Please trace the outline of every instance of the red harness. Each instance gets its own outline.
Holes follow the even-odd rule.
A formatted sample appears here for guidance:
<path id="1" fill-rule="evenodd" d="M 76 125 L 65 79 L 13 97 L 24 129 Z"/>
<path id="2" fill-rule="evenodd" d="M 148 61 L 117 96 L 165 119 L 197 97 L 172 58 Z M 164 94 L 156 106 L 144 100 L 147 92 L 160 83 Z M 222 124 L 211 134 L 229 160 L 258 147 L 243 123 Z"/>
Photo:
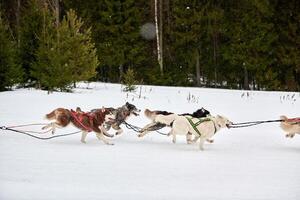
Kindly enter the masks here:
<path id="1" fill-rule="evenodd" d="M 300 118 L 289 118 L 291 119 L 287 119 L 287 122 L 300 123 Z"/>
<path id="2" fill-rule="evenodd" d="M 81 127 L 84 130 L 89 132 L 93 131 L 93 129 L 89 127 L 84 125 L 83 122 L 83 120 L 86 116 L 89 120 L 90 124 L 92 124 L 93 123 L 94 115 L 93 113 L 83 113 L 85 112 L 81 113 L 80 111 L 80 113 L 75 111 L 71 109 L 70 112 L 72 116 Z"/>

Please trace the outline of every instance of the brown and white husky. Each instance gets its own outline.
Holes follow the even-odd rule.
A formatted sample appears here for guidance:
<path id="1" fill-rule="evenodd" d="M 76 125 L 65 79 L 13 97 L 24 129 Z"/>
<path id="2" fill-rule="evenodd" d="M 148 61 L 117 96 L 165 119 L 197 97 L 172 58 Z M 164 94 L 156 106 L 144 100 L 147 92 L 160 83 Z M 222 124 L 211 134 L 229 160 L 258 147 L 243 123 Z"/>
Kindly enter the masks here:
<path id="1" fill-rule="evenodd" d="M 47 114 L 45 119 L 56 120 L 42 128 L 44 129 L 51 128 L 53 134 L 56 128 L 61 128 L 65 127 L 71 123 L 72 124 L 79 129 L 82 130 L 82 134 L 81 141 L 82 143 L 86 143 L 85 139 L 87 135 L 87 133 L 92 131 L 95 132 L 98 139 L 103 141 L 106 144 L 114 144 L 107 141 L 104 135 L 108 137 L 113 137 L 113 135 L 108 134 L 103 125 L 105 123 L 110 123 L 114 122 L 114 116 L 109 110 L 104 108 L 100 109 L 96 109 L 91 112 L 86 112 L 88 113 L 82 112 L 79 107 L 75 111 L 63 108 L 58 108 Z"/>

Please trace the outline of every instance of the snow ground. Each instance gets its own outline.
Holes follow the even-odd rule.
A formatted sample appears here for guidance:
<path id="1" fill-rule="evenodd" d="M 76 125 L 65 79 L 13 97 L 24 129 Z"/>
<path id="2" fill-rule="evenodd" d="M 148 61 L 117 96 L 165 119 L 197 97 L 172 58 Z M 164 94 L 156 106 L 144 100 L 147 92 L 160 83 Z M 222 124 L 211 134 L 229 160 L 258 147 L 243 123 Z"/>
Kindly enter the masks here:
<path id="1" fill-rule="evenodd" d="M 154 133 L 148 135 L 143 138 L 138 138 L 134 132 L 123 127 L 125 133 L 113 139 L 114 146 L 105 145 L 96 139 L 95 134 L 89 134 L 87 138 L 87 144 L 80 143 L 80 135 L 76 135 L 44 141 L 35 139 L 19 134 L 0 130 L 0 199 L 6 200 L 65 199 L 79 200 L 84 199 L 139 199 L 198 199 L 212 200 L 221 199 L 240 200 L 244 199 L 279 200 L 300 200 L 300 135 L 296 135 L 294 139 L 287 139 L 277 123 L 270 123 L 247 128 L 222 130 L 215 135 L 215 144 L 204 144 L 205 151 L 198 151 L 198 145 L 186 145 L 184 137 L 178 137 L 176 145 L 172 143 L 170 138 Z M 142 86 L 141 99 L 134 95 L 121 92 L 121 86 L 117 84 L 91 83 L 88 90 L 85 84 L 81 84 L 81 89 L 76 89 L 74 93 L 53 93 L 49 95 L 44 91 L 32 89 L 22 89 L 0 93 L 0 126 L 44 122 L 43 116 L 58 107 L 73 108 L 79 106 L 86 111 L 104 106 L 118 107 L 129 101 L 142 110 L 146 108 L 172 111 L 177 113 L 192 112 L 203 106 L 214 114 L 224 115 L 234 122 L 278 119 L 280 115 L 284 114 L 290 117 L 300 117 L 300 94 L 283 92 L 262 92 L 192 88 Z M 128 122 L 141 127 L 149 122 L 142 114 L 138 117 L 131 117 Z M 59 130 L 57 134 L 72 132 L 75 128 L 70 127 Z M 163 132 L 168 132 L 169 128 L 164 128 Z"/>

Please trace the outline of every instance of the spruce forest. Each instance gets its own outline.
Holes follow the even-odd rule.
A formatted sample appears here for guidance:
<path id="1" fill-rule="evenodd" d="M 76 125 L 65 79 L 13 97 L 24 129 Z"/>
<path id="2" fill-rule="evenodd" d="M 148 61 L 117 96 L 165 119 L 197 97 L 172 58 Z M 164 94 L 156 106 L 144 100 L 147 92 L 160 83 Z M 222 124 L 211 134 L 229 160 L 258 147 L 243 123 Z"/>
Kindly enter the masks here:
<path id="1" fill-rule="evenodd" d="M 14 86 L 23 87 L 35 87 L 47 90 L 71 91 L 78 81 L 100 81 L 104 82 L 177 86 L 213 87 L 220 88 L 254 90 L 300 91 L 300 0 L 134 0 L 0 0 L 0 91 L 9 90 Z"/>

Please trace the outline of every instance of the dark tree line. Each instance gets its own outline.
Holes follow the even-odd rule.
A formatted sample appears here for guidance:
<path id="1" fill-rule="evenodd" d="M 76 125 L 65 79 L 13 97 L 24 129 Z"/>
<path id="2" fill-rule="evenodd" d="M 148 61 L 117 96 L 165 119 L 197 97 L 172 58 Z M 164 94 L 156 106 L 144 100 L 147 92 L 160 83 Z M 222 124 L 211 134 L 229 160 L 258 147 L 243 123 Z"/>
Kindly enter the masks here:
<path id="1" fill-rule="evenodd" d="M 281 90 L 300 91 L 300 2 L 296 0 L 241 0 L 237 1 L 219 0 L 113 0 L 6 0 L 0 0 L 1 19 L 0 24 L 0 35 L 1 43 L 0 56 L 1 60 L 0 73 L 2 90 L 18 82 L 28 85 L 34 84 L 47 89 L 72 87 L 72 82 L 83 80 L 92 80 L 114 82 L 121 82 L 128 79 L 126 75 L 128 70 L 134 71 L 136 81 L 145 84 L 231 88 L 266 90 Z M 66 82 L 56 79 L 49 78 L 59 74 L 68 77 Z M 159 60 L 158 51 L 161 56 Z"/>

